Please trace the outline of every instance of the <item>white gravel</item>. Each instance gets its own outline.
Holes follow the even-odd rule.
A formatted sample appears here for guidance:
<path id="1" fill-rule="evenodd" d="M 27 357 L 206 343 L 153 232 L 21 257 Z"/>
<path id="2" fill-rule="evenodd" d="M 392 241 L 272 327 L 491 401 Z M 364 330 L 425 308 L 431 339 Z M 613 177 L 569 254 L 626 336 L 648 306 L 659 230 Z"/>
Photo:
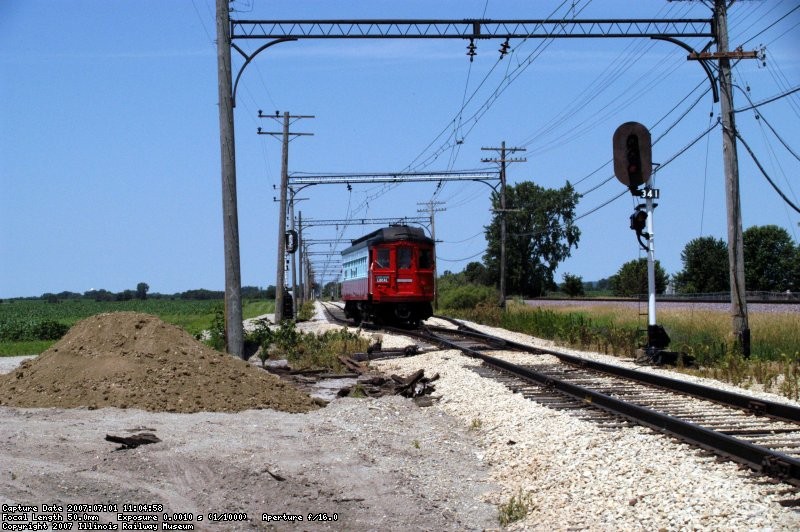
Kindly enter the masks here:
<path id="1" fill-rule="evenodd" d="M 564 412 L 549 409 L 510 391 L 498 382 L 480 377 L 470 369 L 479 363 L 454 351 L 440 351 L 409 358 L 372 362 L 383 371 L 405 373 L 424 368 L 426 374 L 439 373 L 442 378 L 435 384 L 441 399 L 436 407 L 462 420 L 464 424 L 482 436 L 486 451 L 484 458 L 492 470 L 492 480 L 503 487 L 503 492 L 491 495 L 494 504 L 506 504 L 513 496 L 522 497 L 530 507 L 527 517 L 510 525 L 510 529 L 672 530 L 800 530 L 800 511 L 782 506 L 777 501 L 798 498 L 796 490 L 788 485 L 772 482 L 730 462 L 722 462 L 709 454 L 644 428 L 636 427 L 606 431 L 590 421 L 585 421 Z M 495 328 L 474 326 L 496 335 L 544 347 L 553 347 L 547 342 Z M 634 364 L 596 353 L 568 352 L 629 367 Z M 756 393 L 717 383 L 720 387 L 777 401 L 791 402 L 770 394 Z M 708 380 L 675 374 L 679 378 L 707 384 Z M 664 372 L 653 367 L 647 371 Z"/>

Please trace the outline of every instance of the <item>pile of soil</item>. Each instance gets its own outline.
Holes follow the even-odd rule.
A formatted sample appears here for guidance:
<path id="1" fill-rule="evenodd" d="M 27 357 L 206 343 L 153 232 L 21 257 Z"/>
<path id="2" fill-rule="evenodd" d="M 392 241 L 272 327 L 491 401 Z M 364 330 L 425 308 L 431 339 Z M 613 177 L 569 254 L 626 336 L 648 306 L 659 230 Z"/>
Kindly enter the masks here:
<path id="1" fill-rule="evenodd" d="M 286 412 L 306 412 L 318 408 L 313 400 L 290 384 L 244 361 L 214 350 L 197 341 L 184 330 L 150 315 L 130 312 L 99 314 L 79 322 L 58 342 L 35 359 L 27 360 L 14 371 L 0 377 L 0 405 L 21 407 L 94 408 L 112 407 L 134 408 L 156 412 L 236 412 L 244 410 L 269 408 Z"/>

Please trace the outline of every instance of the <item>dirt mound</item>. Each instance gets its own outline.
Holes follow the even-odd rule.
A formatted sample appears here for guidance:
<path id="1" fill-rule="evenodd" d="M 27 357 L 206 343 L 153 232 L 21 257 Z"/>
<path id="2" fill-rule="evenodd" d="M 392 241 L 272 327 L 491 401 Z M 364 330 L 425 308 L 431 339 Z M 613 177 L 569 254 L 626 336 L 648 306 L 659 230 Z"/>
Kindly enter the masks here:
<path id="1" fill-rule="evenodd" d="M 230 355 L 218 352 L 198 342 L 185 331 L 150 315 L 130 312 L 99 314 L 79 322 L 58 342 L 37 358 L 26 361 L 13 372 L 0 376 L 0 405 L 23 407 L 96 408 L 110 407 L 135 408 L 157 412 L 227 412 L 266 408 L 289 412 L 305 412 L 317 408 L 312 399 L 289 384 L 270 374 Z"/>

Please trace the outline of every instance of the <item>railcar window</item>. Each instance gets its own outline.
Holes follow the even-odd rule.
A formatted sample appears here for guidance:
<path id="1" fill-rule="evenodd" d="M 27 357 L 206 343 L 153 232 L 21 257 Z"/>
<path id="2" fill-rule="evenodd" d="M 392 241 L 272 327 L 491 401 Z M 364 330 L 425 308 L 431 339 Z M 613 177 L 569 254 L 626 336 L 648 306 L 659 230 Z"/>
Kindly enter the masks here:
<path id="1" fill-rule="evenodd" d="M 390 268 L 390 249 L 377 249 L 377 256 L 376 263 L 379 268 Z"/>
<path id="2" fill-rule="evenodd" d="M 412 264 L 412 249 L 408 247 L 399 247 L 397 251 L 397 261 L 398 269 L 407 269 L 411 268 Z"/>
<path id="3" fill-rule="evenodd" d="M 430 249 L 420 249 L 419 258 L 419 269 L 431 269 L 433 266 L 432 254 Z"/>

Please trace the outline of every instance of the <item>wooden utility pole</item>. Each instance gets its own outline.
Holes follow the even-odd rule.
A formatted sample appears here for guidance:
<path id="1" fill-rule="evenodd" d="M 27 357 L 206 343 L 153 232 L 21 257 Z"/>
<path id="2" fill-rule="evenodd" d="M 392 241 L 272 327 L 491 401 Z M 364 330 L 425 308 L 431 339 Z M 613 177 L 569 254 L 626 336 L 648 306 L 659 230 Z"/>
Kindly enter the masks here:
<path id="1" fill-rule="evenodd" d="M 311 136 L 314 133 L 298 133 L 289 131 L 291 119 L 314 118 L 310 115 L 291 115 L 288 111 L 283 113 L 283 127 L 282 132 L 265 132 L 258 128 L 258 134 L 265 134 L 275 136 L 282 135 L 282 157 L 280 194 L 279 221 L 278 225 L 276 287 L 275 322 L 279 323 L 284 320 L 284 311 L 285 263 L 286 216 L 287 206 L 288 170 L 288 147 L 292 136 Z M 277 111 L 275 115 L 264 115 L 260 110 L 258 118 L 267 118 L 277 119 L 281 116 Z"/>
<path id="2" fill-rule="evenodd" d="M 217 56 L 221 161 L 223 224 L 225 264 L 225 346 L 228 353 L 241 358 L 243 354 L 243 328 L 241 298 L 241 284 L 236 183 L 232 85 L 231 68 L 231 40 L 229 32 L 230 25 L 228 0 L 216 0 Z"/>
<path id="3" fill-rule="evenodd" d="M 445 208 L 436 208 L 436 205 L 442 205 L 445 203 L 431 200 L 427 202 L 418 202 L 417 205 L 426 206 L 426 209 L 418 209 L 417 212 L 429 212 L 431 231 L 431 238 L 434 242 L 434 246 L 436 246 L 435 225 L 435 212 L 442 212 L 446 210 Z M 434 310 L 438 310 L 438 296 L 437 281 L 438 261 L 434 255 L 433 259 L 434 269 L 433 275 L 434 287 L 434 297 L 433 306 Z"/>
<path id="4" fill-rule="evenodd" d="M 506 291 L 506 216 L 507 211 L 505 194 L 506 190 L 506 164 L 513 162 L 525 162 L 526 158 L 506 159 L 506 152 L 514 153 L 518 151 L 526 151 L 525 148 L 506 148 L 505 141 L 502 141 L 500 148 L 484 147 L 480 148 L 483 150 L 500 151 L 500 159 L 482 159 L 482 162 L 492 162 L 500 164 L 500 195 L 501 207 L 499 211 L 501 216 L 501 237 L 500 270 L 500 297 L 499 306 L 505 309 Z"/>
<path id="5" fill-rule="evenodd" d="M 302 211 L 298 211 L 297 235 L 298 234 L 297 248 L 299 268 L 300 290 L 299 289 L 300 301 L 302 303 L 307 300 L 305 291 L 306 285 L 304 274 L 305 269 L 304 264 L 303 240 L 302 233 Z"/>
<path id="6" fill-rule="evenodd" d="M 295 250 L 291 255 L 291 273 L 292 293 L 293 303 L 295 307 L 295 314 L 302 297 L 298 297 L 297 284 L 297 270 L 296 247 Z M 296 231 L 294 214 L 295 194 L 295 189 L 290 189 L 291 199 L 290 197 L 289 209 L 290 227 L 292 232 L 296 235 Z M 295 241 L 295 247 L 297 244 Z"/>
<path id="7" fill-rule="evenodd" d="M 727 15 L 726 0 L 715 0 L 714 19 L 719 65 L 719 76 L 721 100 L 720 104 L 723 140 L 723 149 L 727 214 L 729 267 L 730 271 L 731 311 L 733 334 L 745 358 L 750 356 L 750 333 L 747 310 L 743 250 L 743 235 L 739 184 L 738 161 L 729 52 L 728 47 Z"/>

